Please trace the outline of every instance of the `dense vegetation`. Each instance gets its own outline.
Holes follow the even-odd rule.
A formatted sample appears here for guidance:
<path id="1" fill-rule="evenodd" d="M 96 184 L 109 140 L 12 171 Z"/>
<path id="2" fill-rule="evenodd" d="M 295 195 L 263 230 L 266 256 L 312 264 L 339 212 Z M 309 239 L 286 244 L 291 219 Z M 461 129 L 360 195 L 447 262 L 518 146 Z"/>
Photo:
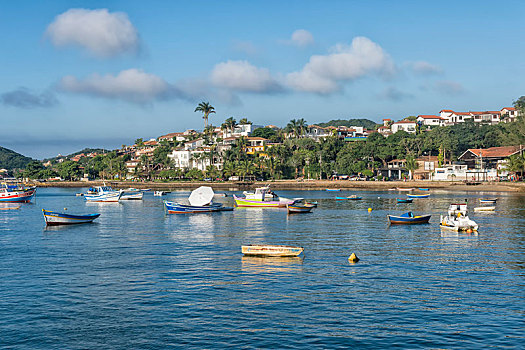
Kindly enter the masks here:
<path id="1" fill-rule="evenodd" d="M 16 169 L 21 169 L 25 168 L 28 163 L 32 161 L 32 159 L 28 157 L 22 155 L 16 152 L 6 148 L 0 147 L 0 169 L 5 169 L 9 170 Z"/>
<path id="2" fill-rule="evenodd" d="M 334 126 L 336 127 L 343 126 L 350 127 L 352 126 L 363 127 L 370 130 L 373 130 L 379 125 L 374 122 L 368 119 L 352 119 L 344 120 L 338 119 L 336 120 L 332 120 L 328 122 L 319 123 L 315 124 L 322 127 Z"/>

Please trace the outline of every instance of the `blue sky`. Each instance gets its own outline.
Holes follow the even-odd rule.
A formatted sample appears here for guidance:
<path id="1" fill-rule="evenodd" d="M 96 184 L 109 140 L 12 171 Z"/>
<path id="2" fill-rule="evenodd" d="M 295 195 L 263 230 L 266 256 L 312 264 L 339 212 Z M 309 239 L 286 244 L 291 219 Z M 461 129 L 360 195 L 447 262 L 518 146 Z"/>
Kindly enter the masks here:
<path id="1" fill-rule="evenodd" d="M 36 158 L 65 154 L 87 147 L 115 148 L 141 137 L 147 139 L 170 132 L 203 128 L 202 116 L 193 112 L 199 101 L 209 101 L 218 111 L 209 120 L 218 126 L 228 117 L 247 118 L 256 124 L 284 126 L 292 118 L 305 118 L 310 124 L 332 119 L 367 118 L 378 121 L 384 118 L 398 119 L 409 115 L 436 114 L 443 108 L 458 110 L 498 110 L 525 94 L 525 23 L 516 15 L 525 11 L 525 1 L 439 1 L 127 1 L 3 1 L 0 5 L 0 35 L 2 78 L 0 82 L 0 145 Z"/>

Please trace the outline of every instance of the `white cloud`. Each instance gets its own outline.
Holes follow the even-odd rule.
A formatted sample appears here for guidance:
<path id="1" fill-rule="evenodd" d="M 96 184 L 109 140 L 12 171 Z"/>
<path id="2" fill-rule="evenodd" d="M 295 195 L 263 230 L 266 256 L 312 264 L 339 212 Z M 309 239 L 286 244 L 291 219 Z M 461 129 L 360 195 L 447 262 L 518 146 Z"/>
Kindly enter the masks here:
<path id="1" fill-rule="evenodd" d="M 443 72 L 442 68 L 438 66 L 425 61 L 417 61 L 415 62 L 409 62 L 408 65 L 416 74 L 424 75 L 439 74 L 443 73 Z"/>
<path id="2" fill-rule="evenodd" d="M 216 65 L 211 73 L 211 82 L 216 86 L 238 91 L 262 93 L 269 93 L 281 90 L 281 87 L 275 79 L 271 75 L 269 70 L 265 68 L 259 68 L 252 65 L 246 61 L 230 61 L 220 63 Z"/>
<path id="3" fill-rule="evenodd" d="M 341 83 L 354 80 L 373 73 L 386 74 L 393 74 L 395 71 L 395 67 L 389 55 L 377 44 L 365 37 L 355 37 L 350 46 L 339 44 L 332 48 L 331 53 L 327 55 L 313 55 L 301 71 L 290 73 L 286 76 L 286 80 L 289 86 L 297 90 L 317 93 L 322 94 L 328 94 L 341 90 Z"/>
<path id="4" fill-rule="evenodd" d="M 97 57 L 110 57 L 125 53 L 132 53 L 137 51 L 139 47 L 139 38 L 136 30 L 125 13 L 119 12 L 109 13 L 107 9 L 87 10 L 89 9 L 71 9 L 55 17 L 57 18 L 47 27 L 46 34 L 54 45 L 60 47 L 73 45 L 74 46 L 81 46 Z"/>
<path id="5" fill-rule="evenodd" d="M 308 31 L 303 29 L 300 29 L 293 32 L 292 35 L 291 39 L 292 43 L 298 46 L 302 46 L 302 47 L 314 44 L 314 38 L 312 34 Z"/>
<path id="6" fill-rule="evenodd" d="M 59 84 L 59 88 L 64 91 L 100 97 L 125 100 L 125 101 L 137 103 L 148 103 L 157 100 L 168 99 L 177 97 L 181 98 L 185 98 L 184 94 L 174 87 L 159 77 L 152 74 L 149 74 L 137 69 L 131 69 L 122 71 L 116 76 L 108 74 L 106 75 L 93 74 L 82 81 L 72 76 L 66 76 L 62 78 Z"/>

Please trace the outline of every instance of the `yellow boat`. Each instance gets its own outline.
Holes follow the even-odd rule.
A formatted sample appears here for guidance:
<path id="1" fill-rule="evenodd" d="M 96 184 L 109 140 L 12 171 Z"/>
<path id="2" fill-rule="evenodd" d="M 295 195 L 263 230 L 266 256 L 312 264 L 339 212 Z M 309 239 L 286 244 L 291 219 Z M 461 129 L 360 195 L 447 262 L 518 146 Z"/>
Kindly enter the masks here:
<path id="1" fill-rule="evenodd" d="M 300 255 L 305 249 L 301 247 L 278 245 L 247 245 L 241 247 L 243 255 L 260 256 L 287 257 L 291 257 Z"/>

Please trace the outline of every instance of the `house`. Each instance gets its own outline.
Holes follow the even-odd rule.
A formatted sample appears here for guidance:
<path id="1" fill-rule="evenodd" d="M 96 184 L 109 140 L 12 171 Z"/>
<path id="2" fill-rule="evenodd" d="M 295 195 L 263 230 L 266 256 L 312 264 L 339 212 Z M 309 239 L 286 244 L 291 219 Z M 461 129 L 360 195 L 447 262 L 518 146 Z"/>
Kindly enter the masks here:
<path id="1" fill-rule="evenodd" d="M 501 115 L 501 118 L 502 122 L 507 123 L 513 122 L 517 119 L 519 112 L 516 108 L 512 107 L 505 107 L 500 110 Z"/>
<path id="2" fill-rule="evenodd" d="M 188 150 L 191 149 L 195 149 L 204 145 L 204 139 L 200 138 L 195 140 L 189 141 L 184 143 L 184 149 Z"/>
<path id="3" fill-rule="evenodd" d="M 457 158 L 466 164 L 469 169 L 474 169 L 478 170 L 482 173 L 482 177 L 480 181 L 489 181 L 494 179 L 499 176 L 505 176 L 509 173 L 506 169 L 507 158 L 512 155 L 519 154 L 525 151 L 525 147 L 521 145 L 517 146 L 492 147 L 485 149 L 469 149 Z"/>
<path id="4" fill-rule="evenodd" d="M 392 132 L 389 126 L 382 126 L 378 128 L 377 131 L 378 132 L 382 135 L 386 137 L 392 134 Z"/>
<path id="5" fill-rule="evenodd" d="M 422 125 L 429 126 L 439 126 L 443 125 L 445 121 L 442 117 L 435 115 L 418 115 L 416 121 Z"/>
<path id="6" fill-rule="evenodd" d="M 390 119 L 383 119 L 383 126 L 388 127 L 392 124 L 392 120 Z"/>
<path id="7" fill-rule="evenodd" d="M 387 167 L 382 168 L 378 169 L 382 176 L 391 179 L 398 180 L 403 178 L 404 176 L 408 176 L 409 172 L 406 168 L 406 159 L 394 159 L 386 163 Z"/>
<path id="8" fill-rule="evenodd" d="M 497 111 L 467 112 L 456 112 L 452 110 L 440 110 L 440 116 L 444 121 L 443 125 L 453 125 L 469 121 L 478 122 L 476 123 L 496 124 L 501 121 L 501 111 Z"/>
<path id="9" fill-rule="evenodd" d="M 391 129 L 392 133 L 395 133 L 402 130 L 403 131 L 410 133 L 416 133 L 416 121 L 402 120 L 401 121 L 395 122 L 391 124 Z"/>
<path id="10" fill-rule="evenodd" d="M 159 137 L 158 138 L 159 141 L 165 140 L 170 141 L 174 140 L 178 142 L 184 141 L 188 135 L 186 135 L 182 132 L 172 132 L 174 133 L 169 133 L 165 135 L 163 135 Z"/>
<path id="11" fill-rule="evenodd" d="M 245 136 L 246 137 L 250 136 L 253 131 L 258 128 L 262 128 L 264 127 L 259 125 L 245 124 L 238 124 L 233 130 L 229 129 L 223 129 L 221 130 L 222 134 L 222 138 Z"/>
<path id="12" fill-rule="evenodd" d="M 416 164 L 417 162 L 418 167 L 413 173 L 413 178 L 416 180 L 428 180 L 432 179 L 434 172 L 439 166 L 438 156 L 432 156 L 423 156 L 416 159 Z"/>
<path id="13" fill-rule="evenodd" d="M 327 137 L 331 135 L 331 129 L 315 125 L 311 125 L 307 127 L 306 133 L 306 137 L 318 140 L 321 138 Z"/>
<path id="14" fill-rule="evenodd" d="M 246 153 L 249 154 L 254 154 L 257 152 L 262 152 L 265 150 L 265 146 L 268 141 L 269 143 L 269 140 L 264 138 L 258 137 L 250 137 L 246 138 L 246 142 L 247 140 Z"/>

